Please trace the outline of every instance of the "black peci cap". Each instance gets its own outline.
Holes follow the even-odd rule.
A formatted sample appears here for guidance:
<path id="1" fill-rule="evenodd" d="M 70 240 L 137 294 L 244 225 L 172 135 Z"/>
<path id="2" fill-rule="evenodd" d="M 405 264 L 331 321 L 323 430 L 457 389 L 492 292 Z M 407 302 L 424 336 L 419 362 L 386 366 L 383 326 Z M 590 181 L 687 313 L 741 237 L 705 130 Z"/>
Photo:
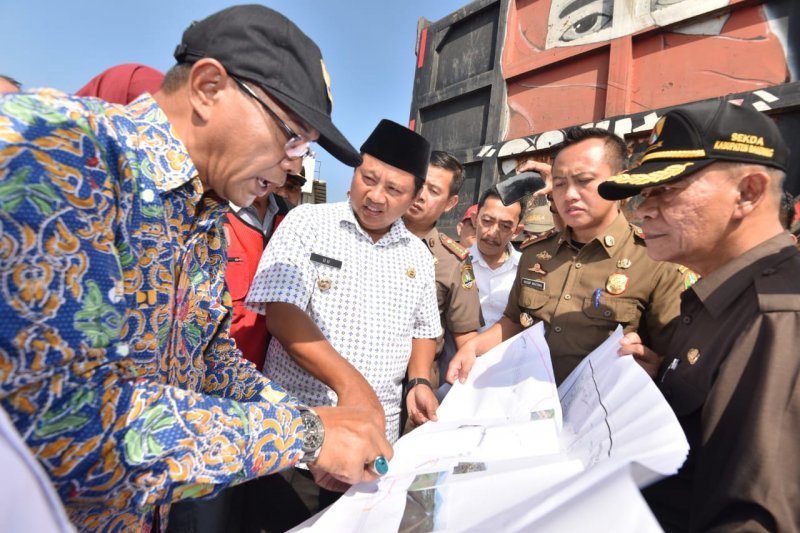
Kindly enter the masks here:
<path id="1" fill-rule="evenodd" d="M 388 164 L 413 175 L 418 182 L 425 182 L 430 157 L 431 147 L 429 142 L 422 136 L 401 125 L 383 118 L 361 147 L 361 153 L 366 153 Z"/>
<path id="2" fill-rule="evenodd" d="M 766 115 L 753 109 L 717 100 L 697 103 L 678 108 L 665 114 L 656 124 L 650 139 L 650 145 L 645 152 L 641 165 L 625 173 L 613 177 L 599 185 L 598 192 L 604 199 L 617 200 L 637 194 L 641 189 L 677 180 L 701 170 L 716 161 L 728 161 L 763 165 L 786 171 L 789 159 L 789 151 L 775 123 Z"/>
<path id="3" fill-rule="evenodd" d="M 329 76 L 318 46 L 294 24 L 282 15 L 262 5 L 240 5 L 225 9 L 191 25 L 184 32 L 181 44 L 176 48 L 174 56 L 179 63 L 192 63 L 206 57 L 217 59 L 230 74 L 256 83 L 308 124 L 320 132 L 319 144 L 338 160 L 352 167 L 362 164 L 360 155 L 331 121 L 332 99 Z"/>

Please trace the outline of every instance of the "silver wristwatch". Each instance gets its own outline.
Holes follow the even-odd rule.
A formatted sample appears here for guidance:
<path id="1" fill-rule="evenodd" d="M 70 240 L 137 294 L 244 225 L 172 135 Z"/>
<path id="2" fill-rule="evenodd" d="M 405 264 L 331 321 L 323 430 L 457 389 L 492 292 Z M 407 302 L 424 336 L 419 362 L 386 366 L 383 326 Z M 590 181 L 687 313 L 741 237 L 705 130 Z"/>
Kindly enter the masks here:
<path id="1" fill-rule="evenodd" d="M 296 406 L 300 412 L 305 429 L 305 436 L 301 450 L 302 454 L 298 463 L 305 464 L 313 462 L 318 458 L 324 439 L 325 433 L 323 424 L 319 416 L 310 408 L 306 406 Z"/>

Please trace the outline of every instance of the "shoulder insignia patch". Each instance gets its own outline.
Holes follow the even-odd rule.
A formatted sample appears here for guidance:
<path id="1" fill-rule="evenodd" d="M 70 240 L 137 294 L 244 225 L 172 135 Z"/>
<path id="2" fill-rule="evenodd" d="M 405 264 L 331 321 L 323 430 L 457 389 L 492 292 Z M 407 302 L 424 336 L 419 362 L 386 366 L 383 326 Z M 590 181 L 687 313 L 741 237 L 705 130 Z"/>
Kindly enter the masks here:
<path id="1" fill-rule="evenodd" d="M 520 246 L 520 250 L 524 249 L 529 246 L 535 243 L 548 239 L 553 236 L 559 233 L 558 229 L 553 228 L 546 232 L 536 236 L 533 236 L 523 241 Z"/>
<path id="2" fill-rule="evenodd" d="M 475 279 L 472 265 L 471 261 L 467 261 L 462 264 L 461 269 L 461 287 L 467 290 L 472 289 L 475 285 Z"/>
<path id="3" fill-rule="evenodd" d="M 457 242 L 445 234 L 440 232 L 440 240 L 442 244 L 446 249 L 452 253 L 462 261 L 468 257 L 469 253 L 467 249 L 466 249 Z"/>
<path id="4" fill-rule="evenodd" d="M 699 277 L 696 273 L 687 267 L 679 264 L 678 269 L 679 273 L 683 275 L 684 290 L 688 289 L 698 281 Z"/>

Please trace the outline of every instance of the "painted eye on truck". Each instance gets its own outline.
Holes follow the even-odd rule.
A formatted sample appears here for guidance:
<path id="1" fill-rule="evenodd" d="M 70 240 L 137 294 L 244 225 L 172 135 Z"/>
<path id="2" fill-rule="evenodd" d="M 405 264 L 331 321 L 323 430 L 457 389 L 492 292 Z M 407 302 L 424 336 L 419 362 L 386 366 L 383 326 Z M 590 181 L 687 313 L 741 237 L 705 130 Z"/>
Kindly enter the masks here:
<path id="1" fill-rule="evenodd" d="M 611 13 L 597 12 L 584 16 L 575 22 L 561 35 L 560 40 L 563 42 L 569 42 L 597 32 L 602 30 L 611 25 L 613 18 Z"/>
<path id="2" fill-rule="evenodd" d="M 613 0 L 552 0 L 550 8 L 550 27 L 549 32 L 554 45 L 568 43 L 592 35 L 610 26 L 613 19 L 614 4 Z"/>

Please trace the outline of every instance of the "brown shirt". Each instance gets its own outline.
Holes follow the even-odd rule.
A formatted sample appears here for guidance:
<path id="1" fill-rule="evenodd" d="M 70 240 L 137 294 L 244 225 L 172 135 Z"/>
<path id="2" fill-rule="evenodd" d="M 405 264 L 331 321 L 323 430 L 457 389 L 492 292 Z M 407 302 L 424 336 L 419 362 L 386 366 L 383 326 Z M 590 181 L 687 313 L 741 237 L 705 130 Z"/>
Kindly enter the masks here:
<path id="1" fill-rule="evenodd" d="M 482 320 L 477 286 L 469 259 L 468 251 L 445 235 L 439 233 L 435 227 L 429 233 L 422 238 L 434 257 L 438 305 L 442 321 L 442 328 L 451 333 L 461 333 L 473 331 L 482 325 Z"/>
<path id="2" fill-rule="evenodd" d="M 630 224 L 621 213 L 607 229 L 580 249 L 570 244 L 571 232 L 569 228 L 524 249 L 515 282 L 504 314 L 513 321 L 527 327 L 540 320 L 544 321 L 546 338 L 550 349 L 557 384 L 563 381 L 585 356 L 599 346 L 620 323 L 626 332 L 638 331 L 645 345 L 660 354 L 665 352 L 674 325 L 669 324 L 679 315 L 680 292 L 685 288 L 685 279 L 692 273 L 675 264 L 655 261 L 649 258 L 639 228 Z"/>
<path id="3" fill-rule="evenodd" d="M 800 256 L 788 234 L 781 234 L 758 246 L 699 281 L 682 295 L 681 314 L 659 381 L 661 389 L 677 416 L 690 443 L 690 455 L 679 473 L 645 490 L 646 497 L 665 530 L 698 531 L 797 531 L 800 526 L 800 391 L 797 380 L 800 373 Z"/>

